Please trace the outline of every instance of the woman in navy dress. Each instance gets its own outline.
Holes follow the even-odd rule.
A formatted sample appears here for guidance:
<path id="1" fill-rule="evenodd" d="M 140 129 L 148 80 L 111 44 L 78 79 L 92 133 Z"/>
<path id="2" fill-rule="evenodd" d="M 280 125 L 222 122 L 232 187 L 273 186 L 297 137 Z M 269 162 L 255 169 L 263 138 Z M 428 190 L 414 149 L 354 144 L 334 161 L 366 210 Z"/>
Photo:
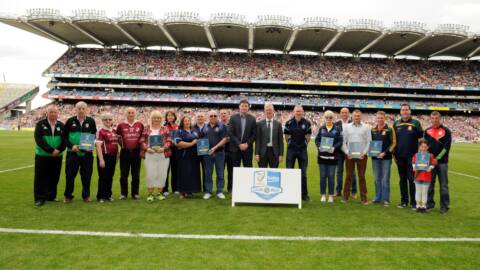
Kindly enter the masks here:
<path id="1" fill-rule="evenodd" d="M 177 163 L 177 187 L 181 198 L 186 198 L 190 194 L 202 191 L 201 190 L 200 169 L 200 164 L 198 161 L 196 144 L 197 142 L 198 136 L 193 133 L 191 129 L 191 117 L 185 116 L 180 120 L 179 128 L 176 133 L 175 142 L 177 149 L 176 157 Z"/>

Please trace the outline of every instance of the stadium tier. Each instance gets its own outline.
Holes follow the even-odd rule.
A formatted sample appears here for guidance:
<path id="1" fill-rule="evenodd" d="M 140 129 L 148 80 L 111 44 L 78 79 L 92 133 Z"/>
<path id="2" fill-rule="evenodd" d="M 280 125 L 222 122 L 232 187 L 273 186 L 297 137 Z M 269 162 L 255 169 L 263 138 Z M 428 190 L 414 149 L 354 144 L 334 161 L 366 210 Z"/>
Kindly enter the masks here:
<path id="1" fill-rule="evenodd" d="M 20 84 L 0 83 L 0 120 L 2 123 L 5 118 L 16 116 L 17 112 L 13 109 L 21 109 L 29 112 L 31 108 L 31 102 L 37 94 L 39 90 L 38 86 L 27 84 Z M 26 103 L 24 107 L 19 107 L 22 103 Z M 0 127 L 1 129 L 1 122 Z"/>
<path id="2" fill-rule="evenodd" d="M 419 111 L 439 110 L 443 111 L 479 113 L 478 103 L 480 90 L 480 64 L 476 62 L 460 62 L 374 59 L 360 59 L 329 57 L 285 55 L 193 52 L 180 52 L 130 49 L 87 49 L 71 48 L 45 71 L 43 75 L 53 77 L 49 85 L 51 89 L 44 97 L 59 100 L 85 100 L 159 103 L 165 105 L 172 103 L 181 106 L 236 106 L 241 98 L 247 97 L 253 106 L 260 106 L 268 101 L 285 109 L 300 104 L 313 109 L 337 108 L 344 107 L 367 109 L 399 110 L 401 103 L 410 103 L 413 109 Z"/>

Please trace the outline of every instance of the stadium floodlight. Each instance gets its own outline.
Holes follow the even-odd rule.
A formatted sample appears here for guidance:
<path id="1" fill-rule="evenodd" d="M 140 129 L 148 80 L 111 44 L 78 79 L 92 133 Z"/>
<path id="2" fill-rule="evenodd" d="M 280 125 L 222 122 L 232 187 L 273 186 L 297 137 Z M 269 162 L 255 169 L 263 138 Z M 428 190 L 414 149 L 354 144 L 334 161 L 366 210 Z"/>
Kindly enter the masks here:
<path id="1" fill-rule="evenodd" d="M 120 11 L 118 14 L 117 21 L 127 21 L 142 22 L 146 22 L 154 24 L 157 22 L 152 13 L 152 12 L 145 11 L 141 10 L 128 10 L 126 11 Z"/>
<path id="2" fill-rule="evenodd" d="M 35 8 L 31 9 L 27 9 L 27 13 L 26 18 L 28 20 L 39 20 L 43 19 L 54 20 L 63 20 L 64 18 L 58 9 L 44 8 Z"/>
<path id="3" fill-rule="evenodd" d="M 110 22 L 111 20 L 106 16 L 106 12 L 104 10 L 86 9 L 77 9 L 79 10 L 74 10 L 73 13 L 72 20 L 75 21 L 93 21 L 106 22 Z"/>
<path id="4" fill-rule="evenodd" d="M 337 19 L 324 17 L 308 17 L 304 18 L 304 23 L 300 26 L 303 28 L 322 28 L 337 29 L 339 28 Z"/>
<path id="5" fill-rule="evenodd" d="M 419 22 L 415 21 L 395 21 L 393 27 L 389 30 L 392 32 L 412 32 L 423 33 L 427 33 L 428 31 L 426 28 L 426 23 Z"/>
<path id="6" fill-rule="evenodd" d="M 457 24 L 441 24 L 439 25 L 438 25 L 434 32 L 434 34 L 449 34 L 467 36 L 468 34 L 469 26 Z"/>
<path id="7" fill-rule="evenodd" d="M 379 31 L 383 31 L 384 27 L 383 26 L 383 22 L 378 20 L 368 19 L 350 19 L 346 29 L 351 30 L 364 30 Z"/>
<path id="8" fill-rule="evenodd" d="M 289 28 L 293 27 L 293 25 L 290 17 L 279 15 L 261 15 L 257 17 L 257 20 L 256 25 L 259 26 L 276 26 Z"/>
<path id="9" fill-rule="evenodd" d="M 177 12 L 169 12 L 165 14 L 164 24 L 165 23 L 188 23 L 199 24 L 203 24 L 198 13 L 192 12 L 185 12 L 179 11 Z"/>
<path id="10" fill-rule="evenodd" d="M 211 24 L 229 24 L 244 25 L 248 25 L 245 15 L 238 14 L 232 13 L 216 13 L 211 15 L 211 18 L 209 22 Z"/>

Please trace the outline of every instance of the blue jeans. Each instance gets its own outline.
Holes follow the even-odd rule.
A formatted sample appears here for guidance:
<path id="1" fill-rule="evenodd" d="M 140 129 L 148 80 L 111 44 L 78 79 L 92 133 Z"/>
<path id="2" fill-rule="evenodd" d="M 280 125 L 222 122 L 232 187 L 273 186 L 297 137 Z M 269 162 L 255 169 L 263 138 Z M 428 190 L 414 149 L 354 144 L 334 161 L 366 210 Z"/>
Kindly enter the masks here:
<path id="1" fill-rule="evenodd" d="M 341 156 L 338 160 L 336 177 L 337 177 L 336 193 L 342 193 L 343 183 L 343 177 L 345 166 L 345 157 Z M 357 191 L 357 184 L 355 170 L 352 176 L 352 184 L 351 193 L 356 195 Z"/>
<path id="2" fill-rule="evenodd" d="M 448 183 L 448 163 L 441 163 L 436 165 L 432 172 L 432 181 L 429 187 L 428 194 L 427 208 L 435 208 L 434 194 L 435 196 L 435 184 L 437 177 L 440 185 L 440 206 L 441 210 L 448 211 L 450 207 L 450 203 Z"/>
<path id="3" fill-rule="evenodd" d="M 328 191 L 329 195 L 334 195 L 335 178 L 334 180 L 336 165 L 332 165 L 322 164 L 320 162 L 319 166 L 320 172 L 320 191 L 321 195 L 326 195 L 327 182 L 328 180 Z"/>
<path id="4" fill-rule="evenodd" d="M 215 153 L 212 157 L 211 155 L 207 155 L 203 157 L 204 161 L 203 163 L 204 165 L 205 175 L 204 180 L 205 192 L 212 194 L 213 192 L 213 167 L 215 166 L 216 175 L 217 181 L 216 180 L 217 187 L 217 191 L 216 189 L 217 194 L 223 193 L 224 185 L 224 165 L 225 155 L 224 151 Z"/>
<path id="5" fill-rule="evenodd" d="M 376 195 L 374 200 L 378 202 L 390 202 L 390 182 L 392 159 L 385 160 L 381 159 L 372 159 L 372 165 L 374 174 L 375 182 L 375 187 Z"/>

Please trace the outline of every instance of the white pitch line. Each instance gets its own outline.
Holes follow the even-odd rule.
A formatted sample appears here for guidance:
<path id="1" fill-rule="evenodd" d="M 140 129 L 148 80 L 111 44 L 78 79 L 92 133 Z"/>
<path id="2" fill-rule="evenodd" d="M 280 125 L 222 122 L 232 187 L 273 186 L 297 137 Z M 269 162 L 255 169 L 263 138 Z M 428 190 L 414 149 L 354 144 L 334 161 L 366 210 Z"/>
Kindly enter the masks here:
<path id="1" fill-rule="evenodd" d="M 244 235 L 219 235 L 183 234 L 167 234 L 145 233 L 119 232 L 106 232 L 84 231 L 49 230 L 24 229 L 6 228 L 0 228 L 0 233 L 25 234 L 54 235 L 92 236 L 111 237 L 144 238 L 183 239 L 220 240 L 249 240 L 272 241 L 322 241 L 345 242 L 352 242 L 356 241 L 365 242 L 480 242 L 480 238 L 460 237 L 442 237 L 438 238 L 432 237 L 328 237 L 314 236 L 310 237 L 306 236 L 266 236 Z"/>
<path id="2" fill-rule="evenodd" d="M 480 177 L 472 175 L 462 173 L 454 171 L 449 170 L 449 173 L 455 174 L 457 175 L 464 176 L 480 180 Z"/>
<path id="3" fill-rule="evenodd" d="M 0 171 L 0 173 L 10 172 L 13 171 L 20 170 L 28 168 L 34 167 L 33 163 L 32 165 L 30 165 L 14 168 Z"/>

